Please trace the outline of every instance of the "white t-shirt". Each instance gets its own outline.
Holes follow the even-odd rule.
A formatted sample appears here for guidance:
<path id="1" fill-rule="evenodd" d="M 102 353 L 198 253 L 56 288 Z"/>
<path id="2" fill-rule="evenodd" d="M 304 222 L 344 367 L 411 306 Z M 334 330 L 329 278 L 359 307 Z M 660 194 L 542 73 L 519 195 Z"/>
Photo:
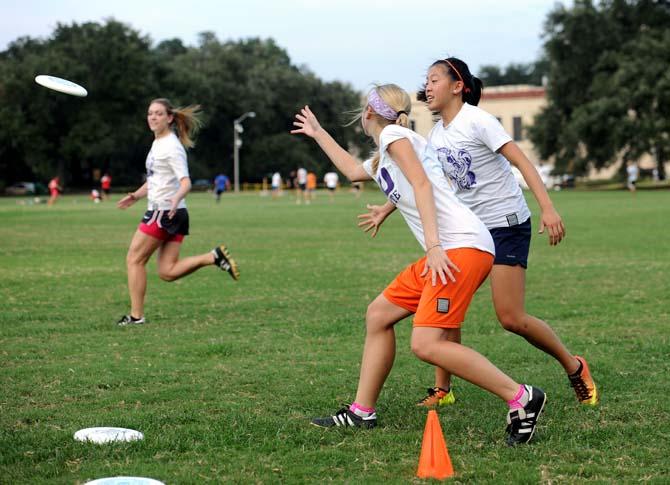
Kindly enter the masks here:
<path id="1" fill-rule="evenodd" d="M 339 177 L 337 173 L 333 172 L 329 172 L 324 175 L 324 184 L 325 182 L 327 188 L 336 188 L 339 180 Z"/>
<path id="2" fill-rule="evenodd" d="M 281 177 L 279 173 L 280 172 L 276 172 L 272 175 L 272 179 L 271 183 L 272 187 L 277 188 L 279 188 L 281 184 Z"/>
<path id="3" fill-rule="evenodd" d="M 481 109 L 466 103 L 447 127 L 444 126 L 442 120 L 438 121 L 428 136 L 429 149 L 441 164 L 444 175 L 450 180 L 460 199 L 485 223 L 488 228 L 507 227 L 522 223 L 530 217 L 530 212 L 521 189 L 512 172 L 510 162 L 496 151 L 512 140 L 495 117 Z"/>
<path id="4" fill-rule="evenodd" d="M 300 184 L 306 184 L 307 180 L 307 173 L 306 169 L 300 167 L 297 171 L 297 182 Z"/>
<path id="5" fill-rule="evenodd" d="M 637 165 L 633 164 L 632 164 L 628 166 L 626 170 L 627 170 L 628 181 L 630 182 L 634 182 L 637 180 L 639 171 Z"/>
<path id="6" fill-rule="evenodd" d="M 437 211 L 438 235 L 443 249 L 464 248 L 474 248 L 495 254 L 493 241 L 489 232 L 482 222 L 463 203 L 459 201 L 442 172 L 441 166 L 437 160 L 428 156 L 426 140 L 415 132 L 398 125 L 387 125 L 380 134 L 380 160 L 376 174 L 372 174 L 372 159 L 367 160 L 363 165 L 364 169 L 375 180 L 387 197 L 398 209 L 421 246 L 426 249 L 423 229 L 412 186 L 386 150 L 390 143 L 406 137 L 411 143 L 433 187 L 433 193 Z"/>
<path id="7" fill-rule="evenodd" d="M 166 136 L 155 139 L 146 160 L 148 191 L 148 209 L 153 210 L 169 210 L 171 206 L 171 200 L 181 186 L 179 182 L 182 178 L 189 177 L 186 152 L 175 133 L 171 132 Z M 185 200 L 181 199 L 178 208 L 186 208 Z"/>

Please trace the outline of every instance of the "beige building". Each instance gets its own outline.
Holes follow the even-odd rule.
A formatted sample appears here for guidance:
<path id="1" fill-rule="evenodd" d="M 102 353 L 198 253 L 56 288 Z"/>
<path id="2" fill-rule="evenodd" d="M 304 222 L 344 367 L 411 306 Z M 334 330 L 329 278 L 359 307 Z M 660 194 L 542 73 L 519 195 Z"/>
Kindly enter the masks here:
<path id="1" fill-rule="evenodd" d="M 523 85 L 486 87 L 480 100 L 479 107 L 495 116 L 501 123 L 504 128 L 536 167 L 546 164 L 546 168 L 553 167 L 553 161 L 541 160 L 532 143 L 528 138 L 526 128 L 534 123 L 534 118 L 546 104 L 545 88 L 541 86 Z M 439 118 L 434 116 L 429 112 L 424 103 L 416 101 L 416 93 L 410 93 L 413 100 L 410 127 L 423 136 L 427 136 L 429 131 Z M 594 179 L 608 179 L 614 177 L 620 166 L 619 162 L 606 169 L 598 171 L 592 171 L 587 178 Z M 651 169 L 655 167 L 655 162 L 652 157 L 646 156 L 639 160 L 640 168 Z M 665 169 L 670 168 L 670 162 Z"/>
<path id="2" fill-rule="evenodd" d="M 528 139 L 524 128 L 532 124 L 534 117 L 546 104 L 545 90 L 543 87 L 526 85 L 491 87 L 485 88 L 479 106 L 496 117 L 518 145 L 536 165 L 540 162 L 533 145 Z M 420 134 L 426 136 L 439 117 L 432 116 L 423 102 L 416 101 L 416 93 L 411 93 L 413 101 L 410 122 L 412 128 Z"/>

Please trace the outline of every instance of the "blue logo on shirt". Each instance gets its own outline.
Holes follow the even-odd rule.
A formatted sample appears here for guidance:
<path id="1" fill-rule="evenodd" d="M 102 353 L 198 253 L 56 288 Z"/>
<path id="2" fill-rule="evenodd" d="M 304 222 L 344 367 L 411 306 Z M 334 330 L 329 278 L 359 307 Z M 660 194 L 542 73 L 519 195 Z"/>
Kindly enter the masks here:
<path id="1" fill-rule="evenodd" d="M 438 159 L 442 166 L 442 170 L 446 176 L 455 181 L 459 189 L 470 190 L 476 183 L 476 177 L 474 172 L 470 171 L 472 160 L 471 155 L 465 150 L 451 150 L 449 147 L 437 148 L 437 153 Z"/>

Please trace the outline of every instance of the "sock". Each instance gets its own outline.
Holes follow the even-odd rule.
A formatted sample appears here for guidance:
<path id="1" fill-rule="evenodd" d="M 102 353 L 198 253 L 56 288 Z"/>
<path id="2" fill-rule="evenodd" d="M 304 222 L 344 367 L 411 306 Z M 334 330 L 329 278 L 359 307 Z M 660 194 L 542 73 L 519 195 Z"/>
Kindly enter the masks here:
<path id="1" fill-rule="evenodd" d="M 141 318 L 143 317 L 139 317 L 137 318 L 131 315 L 130 316 L 131 320 L 136 321 L 143 319 Z"/>
<path id="2" fill-rule="evenodd" d="M 517 409 L 524 408 L 528 404 L 529 398 L 529 393 L 524 385 L 520 385 L 519 390 L 515 397 L 511 400 L 507 402 L 510 409 Z"/>
<path id="3" fill-rule="evenodd" d="M 367 417 L 374 413 L 375 412 L 375 408 L 369 408 L 362 406 L 355 402 L 350 405 L 350 406 L 349 410 L 355 414 L 361 417 Z"/>
<path id="4" fill-rule="evenodd" d="M 577 359 L 579 363 L 579 366 L 576 372 L 572 374 L 569 374 L 569 377 L 574 378 L 580 376 L 583 369 L 583 365 L 581 360 Z"/>

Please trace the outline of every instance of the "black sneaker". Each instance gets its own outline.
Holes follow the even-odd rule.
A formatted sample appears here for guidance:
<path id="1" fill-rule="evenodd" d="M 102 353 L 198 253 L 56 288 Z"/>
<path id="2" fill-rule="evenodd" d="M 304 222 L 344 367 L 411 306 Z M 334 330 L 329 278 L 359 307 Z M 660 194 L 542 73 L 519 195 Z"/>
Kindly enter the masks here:
<path id="1" fill-rule="evenodd" d="M 237 264 L 233 258 L 230 255 L 225 245 L 221 244 L 212 251 L 215 257 L 215 264 L 223 270 L 229 273 L 234 280 L 238 280 L 240 275 Z"/>
<path id="2" fill-rule="evenodd" d="M 546 394 L 540 389 L 528 385 L 524 385 L 530 397 L 528 402 L 524 408 L 509 410 L 507 417 L 507 421 L 508 425 L 506 430 L 508 434 L 506 441 L 509 446 L 530 442 L 536 429 L 538 419 L 544 408 L 546 401 Z"/>
<path id="3" fill-rule="evenodd" d="M 349 410 L 348 406 L 343 408 L 336 412 L 335 415 L 321 418 L 313 418 L 310 423 L 319 427 L 327 428 L 335 426 L 352 427 L 356 427 L 370 429 L 376 427 L 376 413 L 373 412 L 372 414 L 366 417 L 362 417 Z"/>
<path id="4" fill-rule="evenodd" d="M 124 315 L 117 323 L 117 325 L 122 326 L 132 325 L 139 324 L 145 324 L 145 320 L 143 316 L 138 319 L 135 318 L 130 315 Z"/>

